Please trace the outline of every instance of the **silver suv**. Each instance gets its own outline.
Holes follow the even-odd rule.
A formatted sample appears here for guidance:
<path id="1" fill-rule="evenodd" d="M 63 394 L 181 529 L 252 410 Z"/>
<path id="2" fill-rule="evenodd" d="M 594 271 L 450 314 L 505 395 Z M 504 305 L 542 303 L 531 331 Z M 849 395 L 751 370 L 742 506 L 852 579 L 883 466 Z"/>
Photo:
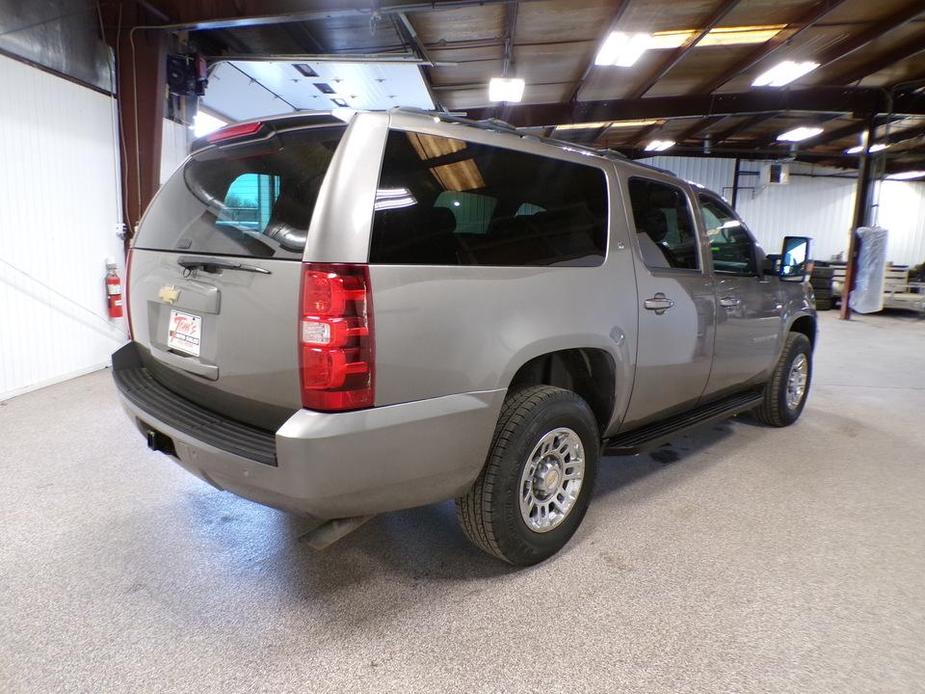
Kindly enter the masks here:
<path id="1" fill-rule="evenodd" d="M 374 514 L 455 498 L 463 531 L 477 547 L 512 564 L 529 565 L 551 556 L 567 542 L 586 514 L 600 454 L 631 454 L 663 442 L 683 429 L 748 410 L 770 426 L 788 426 L 799 417 L 808 391 L 816 321 L 806 270 L 808 238 L 787 237 L 781 257 L 766 257 L 736 213 L 715 193 L 611 153 L 526 135 L 495 122 L 473 123 L 440 114 L 399 110 L 353 114 L 346 123 L 329 114 L 304 114 L 230 126 L 194 143 L 193 153 L 160 191 L 148 209 L 131 249 L 127 283 L 132 341 L 113 356 L 114 377 L 125 407 L 152 447 L 219 489 L 322 520 L 314 544 L 325 545 Z"/>

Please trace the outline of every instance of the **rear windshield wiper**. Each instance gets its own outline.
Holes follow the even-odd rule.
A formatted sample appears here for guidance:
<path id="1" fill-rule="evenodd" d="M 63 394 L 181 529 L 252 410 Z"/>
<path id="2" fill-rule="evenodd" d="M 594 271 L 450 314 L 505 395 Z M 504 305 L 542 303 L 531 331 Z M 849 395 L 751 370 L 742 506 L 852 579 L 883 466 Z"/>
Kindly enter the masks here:
<path id="1" fill-rule="evenodd" d="M 270 275 L 271 271 L 267 269 L 253 265 L 245 264 L 240 262 L 206 258 L 197 258 L 182 256 L 176 262 L 190 272 L 194 269 L 198 268 L 210 273 L 215 273 L 225 270 L 236 270 Z"/>

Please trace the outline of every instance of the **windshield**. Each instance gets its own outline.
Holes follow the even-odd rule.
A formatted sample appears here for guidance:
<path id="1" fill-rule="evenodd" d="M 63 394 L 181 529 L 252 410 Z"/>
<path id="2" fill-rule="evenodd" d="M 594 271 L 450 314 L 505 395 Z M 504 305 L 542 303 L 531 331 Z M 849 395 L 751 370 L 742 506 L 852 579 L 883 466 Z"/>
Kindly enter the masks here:
<path id="1" fill-rule="evenodd" d="M 301 259 L 318 192 L 345 127 L 338 125 L 278 133 L 269 138 L 248 143 L 209 148 L 194 155 L 171 177 L 158 194 L 147 213 L 135 244 L 139 248 L 190 253 L 268 258 Z"/>

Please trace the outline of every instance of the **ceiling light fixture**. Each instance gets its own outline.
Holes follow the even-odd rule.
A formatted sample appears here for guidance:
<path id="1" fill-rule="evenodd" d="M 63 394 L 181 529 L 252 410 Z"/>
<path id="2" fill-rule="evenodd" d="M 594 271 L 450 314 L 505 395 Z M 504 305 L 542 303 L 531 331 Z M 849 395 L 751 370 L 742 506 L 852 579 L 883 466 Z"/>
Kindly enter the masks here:
<path id="1" fill-rule="evenodd" d="M 652 35 L 645 33 L 629 33 L 614 31 L 604 41 L 595 58 L 595 65 L 629 67 L 635 64 L 644 52 L 652 45 Z"/>
<path id="2" fill-rule="evenodd" d="M 878 144 L 874 144 L 869 147 L 869 153 L 875 153 L 887 149 L 890 145 L 879 143 Z M 863 145 L 858 145 L 845 150 L 845 154 L 860 154 L 863 150 Z"/>
<path id="3" fill-rule="evenodd" d="M 908 171 L 891 174 L 885 177 L 890 180 L 910 180 L 925 177 L 925 171 L 915 170 Z"/>
<path id="4" fill-rule="evenodd" d="M 510 78 L 496 77 L 490 79 L 489 86 L 489 100 L 493 102 L 509 102 L 516 103 L 522 100 L 525 87 L 525 80 L 517 78 Z"/>
<path id="5" fill-rule="evenodd" d="M 675 141 L 669 140 L 652 140 L 645 146 L 645 151 L 650 151 L 661 152 L 671 148 L 676 144 Z"/>
<path id="6" fill-rule="evenodd" d="M 782 87 L 798 79 L 819 67 L 819 63 L 809 61 L 797 62 L 788 60 L 779 63 L 770 69 L 760 75 L 752 82 L 752 86 L 761 87 L 765 86 L 774 87 Z"/>
<path id="7" fill-rule="evenodd" d="M 635 128 L 664 123 L 664 120 L 654 119 L 639 119 L 635 120 L 572 123 L 556 125 L 554 129 L 563 131 L 574 130 L 610 128 Z"/>
<path id="8" fill-rule="evenodd" d="M 808 127 L 804 126 L 802 127 L 794 128 L 777 136 L 777 141 L 794 142 L 800 142 L 818 135 L 823 132 L 823 128 L 819 127 Z"/>

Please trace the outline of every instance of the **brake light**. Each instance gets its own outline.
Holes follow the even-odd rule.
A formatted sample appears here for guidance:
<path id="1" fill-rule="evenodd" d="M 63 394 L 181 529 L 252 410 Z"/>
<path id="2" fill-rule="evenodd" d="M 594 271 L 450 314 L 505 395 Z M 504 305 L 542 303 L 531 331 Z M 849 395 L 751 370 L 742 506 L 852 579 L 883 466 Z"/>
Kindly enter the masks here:
<path id="1" fill-rule="evenodd" d="M 371 294 L 368 266 L 362 265 L 304 263 L 303 268 L 299 332 L 300 375 L 303 407 L 317 410 L 340 411 L 370 407 L 374 400 L 374 348 Z"/>
<path id="2" fill-rule="evenodd" d="M 130 297 L 130 282 L 132 262 L 133 249 L 129 247 L 126 257 L 126 262 L 124 294 L 124 298 L 125 312 L 129 336 L 130 340 L 134 341 L 134 335 L 132 325 Z"/>
<path id="3" fill-rule="evenodd" d="M 252 135 L 258 132 L 264 123 L 257 121 L 253 122 L 243 123 L 227 126 L 213 132 L 205 137 L 208 142 L 213 143 L 244 136 Z"/>

